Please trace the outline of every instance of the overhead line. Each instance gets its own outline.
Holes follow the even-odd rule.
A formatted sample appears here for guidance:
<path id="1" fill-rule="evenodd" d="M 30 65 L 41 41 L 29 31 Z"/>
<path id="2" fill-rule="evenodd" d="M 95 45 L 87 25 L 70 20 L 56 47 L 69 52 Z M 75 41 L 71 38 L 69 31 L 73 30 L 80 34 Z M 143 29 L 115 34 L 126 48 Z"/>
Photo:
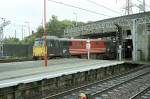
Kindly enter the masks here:
<path id="1" fill-rule="evenodd" d="M 64 5 L 70 7 L 75 8 L 86 11 L 87 12 L 93 13 L 94 14 L 101 15 L 109 17 L 113 17 L 111 16 L 97 12 L 90 10 L 88 10 L 84 8 L 82 8 L 72 5 L 61 2 L 56 1 L 52 0 L 48 0 L 52 2 L 53 2 Z"/>
<path id="2" fill-rule="evenodd" d="M 112 9 L 105 6 L 97 3 L 93 1 L 89 0 L 87 0 L 87 1 L 96 5 L 100 7 L 102 7 L 106 9 L 115 13 L 119 14 L 121 13 L 114 10 L 112 10 Z"/>
<path id="3" fill-rule="evenodd" d="M 150 5 L 146 4 L 144 5 L 150 8 Z M 143 3 L 142 1 L 138 0 L 137 0 L 138 2 Z"/>

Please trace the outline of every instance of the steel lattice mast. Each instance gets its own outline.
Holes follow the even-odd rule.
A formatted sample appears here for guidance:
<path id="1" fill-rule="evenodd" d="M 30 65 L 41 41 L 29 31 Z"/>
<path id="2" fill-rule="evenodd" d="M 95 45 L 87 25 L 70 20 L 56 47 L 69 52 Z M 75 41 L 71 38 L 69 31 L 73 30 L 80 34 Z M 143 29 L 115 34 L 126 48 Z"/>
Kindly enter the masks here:
<path id="1" fill-rule="evenodd" d="M 133 7 L 132 2 L 132 0 L 126 0 L 125 13 L 125 15 L 129 15 L 133 13 L 132 10 L 132 5 Z"/>

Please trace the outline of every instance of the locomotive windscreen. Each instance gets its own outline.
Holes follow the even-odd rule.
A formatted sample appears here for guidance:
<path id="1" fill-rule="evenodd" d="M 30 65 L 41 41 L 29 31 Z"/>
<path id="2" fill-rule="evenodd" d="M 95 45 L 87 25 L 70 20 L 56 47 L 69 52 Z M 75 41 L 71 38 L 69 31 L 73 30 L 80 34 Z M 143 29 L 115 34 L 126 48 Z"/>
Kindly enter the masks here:
<path id="1" fill-rule="evenodd" d="M 35 47 L 40 46 L 44 46 L 44 41 L 42 40 L 35 40 L 34 45 Z"/>

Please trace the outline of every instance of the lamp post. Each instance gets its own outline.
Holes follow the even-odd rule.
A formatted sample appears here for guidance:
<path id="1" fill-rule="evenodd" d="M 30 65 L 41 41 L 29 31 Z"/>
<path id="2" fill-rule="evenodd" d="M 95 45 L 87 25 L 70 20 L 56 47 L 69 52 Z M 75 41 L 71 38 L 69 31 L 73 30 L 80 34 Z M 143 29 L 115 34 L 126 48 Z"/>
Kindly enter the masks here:
<path id="1" fill-rule="evenodd" d="M 22 41 L 24 38 L 24 25 L 22 25 L 22 30 L 21 28 L 22 34 Z"/>
<path id="2" fill-rule="evenodd" d="M 77 13 L 73 12 L 74 15 L 75 13 L 76 21 L 76 27 L 77 25 Z"/>
<path id="3" fill-rule="evenodd" d="M 31 35 L 30 30 L 30 22 L 26 21 L 25 23 L 26 23 L 28 28 L 29 36 Z"/>
<path id="4" fill-rule="evenodd" d="M 45 49 L 44 62 L 46 67 L 48 63 L 47 52 L 46 39 L 46 28 L 47 30 L 46 21 L 46 0 L 44 0 L 44 49 Z"/>

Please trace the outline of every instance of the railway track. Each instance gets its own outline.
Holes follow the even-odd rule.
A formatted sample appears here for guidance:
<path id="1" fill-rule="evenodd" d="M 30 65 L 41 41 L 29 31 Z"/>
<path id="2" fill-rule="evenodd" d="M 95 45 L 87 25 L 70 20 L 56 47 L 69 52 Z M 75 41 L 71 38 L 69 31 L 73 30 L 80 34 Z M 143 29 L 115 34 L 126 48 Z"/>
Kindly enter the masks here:
<path id="1" fill-rule="evenodd" d="M 137 76 L 137 77 L 132 78 L 128 80 L 122 82 L 113 86 L 98 92 L 94 93 L 93 92 L 90 96 L 90 99 L 102 98 L 103 99 L 128 99 L 137 93 L 142 89 L 148 86 L 149 86 L 150 78 L 149 80 L 150 76 L 150 72 L 146 72 L 142 74 Z"/>
<path id="2" fill-rule="evenodd" d="M 33 59 L 31 58 L 9 58 L 7 59 L 0 59 L 0 63 L 5 63 L 16 62 L 29 61 L 33 61 Z"/>
<path id="3" fill-rule="evenodd" d="M 128 99 L 150 99 L 150 86 L 147 86 L 149 87 L 143 88 L 144 89 L 130 98 Z"/>
<path id="4" fill-rule="evenodd" d="M 87 94 L 85 95 L 89 98 L 87 99 L 128 99 L 140 91 L 143 86 L 149 86 L 150 79 L 149 81 L 150 75 L 150 67 L 146 66 L 145 66 L 133 70 L 127 73 L 113 77 L 100 81 L 86 85 L 76 88 L 63 92 L 53 95 L 46 97 L 42 98 L 45 99 L 77 99 L 79 98 L 79 94 L 82 93 Z M 132 89 L 132 85 L 137 85 L 135 86 Z M 124 96 L 121 95 L 124 94 Z"/>

